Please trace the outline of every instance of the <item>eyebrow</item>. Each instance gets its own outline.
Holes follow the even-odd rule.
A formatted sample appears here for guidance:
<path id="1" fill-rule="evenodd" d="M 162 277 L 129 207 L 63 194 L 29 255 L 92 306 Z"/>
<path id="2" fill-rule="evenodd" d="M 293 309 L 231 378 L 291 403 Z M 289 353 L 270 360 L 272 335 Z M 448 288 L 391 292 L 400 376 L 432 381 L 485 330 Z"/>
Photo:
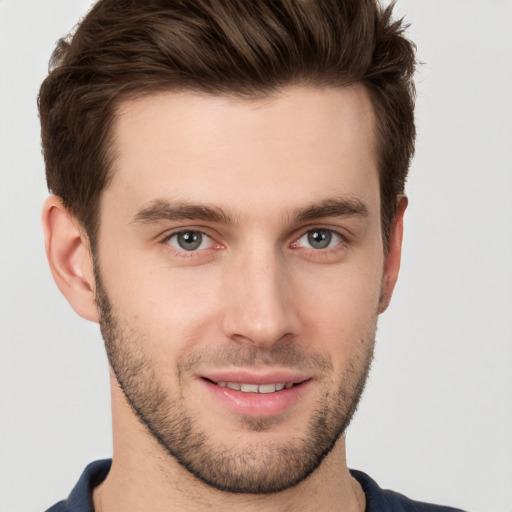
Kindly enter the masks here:
<path id="1" fill-rule="evenodd" d="M 136 213 L 132 221 L 134 223 L 151 224 L 163 221 L 192 220 L 214 222 L 228 224 L 234 224 L 235 220 L 233 216 L 224 210 L 215 206 L 204 204 L 195 204 L 184 202 L 173 202 L 166 199 L 157 199 Z"/>
<path id="2" fill-rule="evenodd" d="M 360 199 L 354 198 L 335 198 L 328 199 L 304 208 L 297 209 L 292 217 L 297 222 L 302 222 L 327 217 L 352 217 L 367 218 L 369 215 L 369 208 Z"/>
<path id="3" fill-rule="evenodd" d="M 175 221 L 184 220 L 213 222 L 225 224 L 236 224 L 236 218 L 230 212 L 216 206 L 205 204 L 197 204 L 185 202 L 175 202 L 165 199 L 157 199 L 137 212 L 133 218 L 132 223 L 151 224 L 166 221 Z M 312 205 L 294 210 L 290 218 L 291 222 L 298 223 L 326 217 L 354 217 L 367 218 L 369 214 L 368 207 L 360 200 L 356 198 L 331 198 Z"/>

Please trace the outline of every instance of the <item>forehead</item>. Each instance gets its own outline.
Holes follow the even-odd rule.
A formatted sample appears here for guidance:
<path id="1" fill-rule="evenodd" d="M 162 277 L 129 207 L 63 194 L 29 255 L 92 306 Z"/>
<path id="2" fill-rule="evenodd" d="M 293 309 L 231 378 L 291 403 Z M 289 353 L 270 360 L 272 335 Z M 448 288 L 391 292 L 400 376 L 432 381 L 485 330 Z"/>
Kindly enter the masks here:
<path id="1" fill-rule="evenodd" d="M 158 197 L 217 204 L 228 203 L 231 209 L 267 206 L 273 210 L 278 206 L 300 207 L 304 202 L 313 202 L 335 196 L 352 195 L 366 202 L 378 202 L 378 183 L 373 110 L 365 89 L 359 86 L 344 88 L 324 88 L 290 87 L 264 99 L 241 99 L 190 92 L 164 92 L 124 102 L 119 106 L 114 134 L 115 163 L 112 180 L 104 193 L 106 197 L 113 194 L 137 207 Z"/>

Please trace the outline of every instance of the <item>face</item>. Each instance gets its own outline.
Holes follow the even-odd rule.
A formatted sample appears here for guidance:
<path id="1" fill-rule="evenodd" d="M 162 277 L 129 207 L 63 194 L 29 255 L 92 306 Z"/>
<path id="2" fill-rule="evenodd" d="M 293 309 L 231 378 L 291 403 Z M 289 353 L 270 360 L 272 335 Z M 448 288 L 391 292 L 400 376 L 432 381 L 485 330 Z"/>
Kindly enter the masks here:
<path id="1" fill-rule="evenodd" d="M 162 93 L 122 104 L 115 133 L 116 162 L 112 179 L 101 198 L 101 220 L 96 255 L 97 301 L 110 364 L 131 408 L 163 450 L 206 484 L 231 492 L 270 493 L 296 485 L 318 467 L 346 427 L 356 407 L 371 362 L 377 318 L 382 296 L 389 292 L 381 238 L 379 188 L 371 106 L 363 88 L 321 90 L 296 87 L 264 100 L 240 100 L 189 93 Z"/>

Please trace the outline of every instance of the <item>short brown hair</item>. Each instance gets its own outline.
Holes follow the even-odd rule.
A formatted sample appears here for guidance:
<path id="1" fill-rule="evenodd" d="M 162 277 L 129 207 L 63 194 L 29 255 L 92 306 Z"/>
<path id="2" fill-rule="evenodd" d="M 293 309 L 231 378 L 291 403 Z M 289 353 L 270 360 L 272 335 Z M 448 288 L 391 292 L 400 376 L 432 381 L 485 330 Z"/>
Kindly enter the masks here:
<path id="1" fill-rule="evenodd" d="M 83 225 L 94 249 L 99 221 L 99 201 L 115 157 L 111 150 L 111 134 L 117 107 L 123 99 L 168 90 L 191 90 L 250 98 L 268 95 L 290 84 L 341 87 L 356 83 L 362 84 L 368 92 L 376 115 L 382 227 L 385 249 L 398 198 L 402 194 L 414 147 L 414 87 L 415 47 L 404 35 L 404 22 L 392 20 L 392 5 L 384 9 L 374 0 L 99 0 L 79 25 L 73 36 L 60 40 L 50 62 L 50 73 L 41 86 L 39 106 L 48 187 Z"/>

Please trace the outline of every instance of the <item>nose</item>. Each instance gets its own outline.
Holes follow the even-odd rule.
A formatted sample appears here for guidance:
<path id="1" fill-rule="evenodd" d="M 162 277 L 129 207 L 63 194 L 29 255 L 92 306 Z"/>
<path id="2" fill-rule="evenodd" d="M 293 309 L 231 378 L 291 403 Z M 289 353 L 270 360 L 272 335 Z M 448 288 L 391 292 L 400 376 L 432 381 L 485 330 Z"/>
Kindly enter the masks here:
<path id="1" fill-rule="evenodd" d="M 227 274 L 224 289 L 225 294 L 224 299 L 225 308 L 224 315 L 224 333 L 229 337 L 239 342 L 251 343 L 261 348 L 271 348 L 278 340 L 293 338 L 300 332 L 300 321 L 298 309 L 294 298 L 290 272 L 286 265 L 284 256 L 270 248 L 257 250 L 238 258 Z"/>

